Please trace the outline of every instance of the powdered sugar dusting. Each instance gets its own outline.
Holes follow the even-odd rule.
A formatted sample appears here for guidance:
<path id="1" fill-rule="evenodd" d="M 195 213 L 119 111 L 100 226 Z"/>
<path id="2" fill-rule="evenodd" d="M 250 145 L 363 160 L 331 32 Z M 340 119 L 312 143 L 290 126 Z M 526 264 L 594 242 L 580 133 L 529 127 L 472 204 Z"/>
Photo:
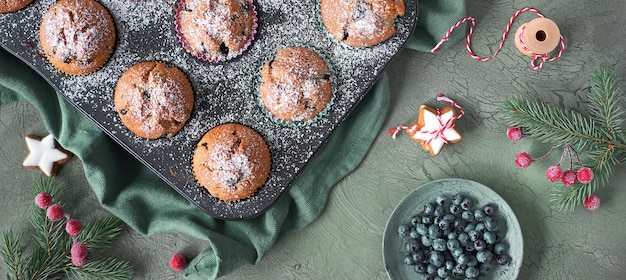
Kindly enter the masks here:
<path id="1" fill-rule="evenodd" d="M 409 36 L 417 17 L 416 2 L 407 1 L 407 13 L 396 21 L 397 34 L 386 41 L 373 47 L 356 49 L 347 47 L 335 41 L 324 29 L 319 18 L 318 1 L 287 0 L 283 1 L 261 0 L 255 2 L 259 20 L 255 39 L 246 51 L 234 59 L 219 64 L 204 62 L 187 53 L 178 41 L 174 25 L 174 8 L 177 4 L 171 0 L 134 1 L 108 0 L 100 1 L 111 13 L 117 26 L 118 41 L 110 60 L 98 71 L 83 77 L 62 75 L 43 58 L 34 55 L 34 50 L 24 47 L 19 43 L 38 39 L 38 26 L 45 12 L 56 0 L 38 0 L 18 12 L 0 15 L 0 39 L 3 45 L 20 56 L 41 73 L 68 99 L 117 141 L 185 197 L 213 216 L 228 219 L 251 218 L 265 211 L 282 194 L 329 135 L 340 124 L 373 84 L 378 76 Z M 139 138 L 123 126 L 113 106 L 114 89 L 121 74 L 137 62 L 156 60 L 178 67 L 189 77 L 196 97 L 192 116 L 184 127 L 174 137 L 151 140 Z M 259 70 L 268 57 L 284 46 L 311 46 L 331 65 L 335 83 L 333 104 L 325 115 L 309 125 L 301 126 L 286 126 L 276 122 L 266 116 L 258 101 L 256 88 L 259 83 Z M 272 161 L 271 172 L 266 184 L 251 198 L 235 203 L 222 202 L 209 195 L 195 180 L 190 166 L 192 153 L 200 138 L 211 128 L 227 122 L 241 123 L 258 131 L 269 145 Z"/>
<path id="2" fill-rule="evenodd" d="M 116 109 L 126 126 L 132 128 L 139 136 L 149 138 L 160 137 L 164 135 L 168 137 L 176 133 L 189 117 L 193 104 L 193 94 L 190 90 L 188 83 L 176 68 L 167 68 L 162 64 L 141 63 L 131 67 L 117 85 L 115 103 Z"/>
<path id="3" fill-rule="evenodd" d="M 83 57 L 87 57 L 96 52 L 96 48 L 103 39 L 103 34 L 99 30 L 106 30 L 106 20 L 102 14 L 93 15 L 89 13 L 82 13 L 76 18 L 73 11 L 58 8 L 50 17 L 47 25 L 43 25 L 43 31 L 50 40 L 50 44 L 60 56 Z M 83 11 L 86 9 L 81 2 L 77 2 L 76 11 Z"/>
<path id="4" fill-rule="evenodd" d="M 375 32 L 377 28 L 377 24 L 376 23 L 377 19 L 377 15 L 373 11 L 367 7 L 365 3 L 358 3 L 356 10 L 354 17 L 355 19 L 352 24 L 352 29 L 359 30 L 363 37 L 368 37 L 372 36 Z"/>
<path id="5" fill-rule="evenodd" d="M 178 11 L 175 17 L 175 26 L 179 40 L 185 49 L 200 59 L 216 62 L 228 60 L 240 55 L 250 44 L 256 33 L 257 23 L 257 16 L 255 7 L 251 0 L 226 0 L 214 1 L 192 0 L 181 0 L 178 5 Z"/>
<path id="6" fill-rule="evenodd" d="M 303 47 L 280 49 L 277 53 L 265 62 L 261 71 L 261 84 L 258 89 L 263 108 L 267 109 L 272 116 L 285 121 L 308 121 L 315 117 L 329 104 L 332 93 L 331 84 L 331 71 L 325 61 L 313 50 Z"/>
<path id="7" fill-rule="evenodd" d="M 231 147 L 218 143 L 213 149 L 210 157 L 212 166 L 208 167 L 214 172 L 210 176 L 217 179 L 221 186 L 231 186 L 227 190 L 234 193 L 234 186 L 243 178 L 250 178 L 254 177 L 254 173 L 251 172 L 251 161 L 246 153 L 233 153 Z"/>

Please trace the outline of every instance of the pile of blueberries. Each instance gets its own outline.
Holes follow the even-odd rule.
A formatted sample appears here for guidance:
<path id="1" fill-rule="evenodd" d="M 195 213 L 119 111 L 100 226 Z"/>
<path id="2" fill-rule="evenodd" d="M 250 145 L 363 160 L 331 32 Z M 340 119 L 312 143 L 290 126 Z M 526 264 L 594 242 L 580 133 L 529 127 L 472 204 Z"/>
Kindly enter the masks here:
<path id="1" fill-rule="evenodd" d="M 398 227 L 398 235 L 405 239 L 405 256 L 402 261 L 407 265 L 413 266 L 414 270 L 425 279 L 472 279 L 489 273 L 498 265 L 507 265 L 511 264 L 511 258 L 507 253 L 507 245 L 503 242 L 504 234 L 495 215 L 497 210 L 493 204 L 486 204 L 481 207 L 473 207 L 473 200 L 458 193 L 448 199 L 443 196 L 438 196 L 434 203 L 428 203 L 424 205 L 419 214 L 413 216 L 408 224 L 403 224 Z"/>

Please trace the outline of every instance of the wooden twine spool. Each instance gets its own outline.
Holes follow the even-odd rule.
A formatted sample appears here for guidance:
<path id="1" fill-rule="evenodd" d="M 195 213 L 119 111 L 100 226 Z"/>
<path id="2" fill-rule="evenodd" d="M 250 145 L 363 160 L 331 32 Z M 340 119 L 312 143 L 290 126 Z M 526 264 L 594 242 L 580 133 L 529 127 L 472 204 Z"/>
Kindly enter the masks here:
<path id="1" fill-rule="evenodd" d="M 541 55 L 546 54 L 554 50 L 559 44 L 561 35 L 558 27 L 554 21 L 543 17 L 534 19 L 524 24 L 518 28 L 515 34 L 515 44 L 518 50 L 523 54 L 530 56 Z"/>

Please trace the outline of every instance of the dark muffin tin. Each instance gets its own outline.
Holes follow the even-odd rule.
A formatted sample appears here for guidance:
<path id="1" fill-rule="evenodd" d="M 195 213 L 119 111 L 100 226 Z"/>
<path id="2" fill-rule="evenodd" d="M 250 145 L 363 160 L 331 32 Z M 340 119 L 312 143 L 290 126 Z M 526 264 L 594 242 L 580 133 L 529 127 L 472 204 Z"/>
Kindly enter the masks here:
<path id="1" fill-rule="evenodd" d="M 39 25 L 43 15 L 55 0 L 36 0 L 32 4 L 17 12 L 0 15 L 0 42 L 2 46 L 28 64 L 46 79 L 67 100 L 118 143 L 188 200 L 213 217 L 228 220 L 253 218 L 268 210 L 288 188 L 309 160 L 366 94 L 382 72 L 408 40 L 417 20 L 417 0 L 405 0 L 406 13 L 396 21 L 397 33 L 382 44 L 367 48 L 350 48 L 332 39 L 323 28 L 319 15 L 319 4 L 318 0 L 294 1 L 254 1 L 259 19 L 257 33 L 251 47 L 236 59 L 216 64 L 202 61 L 185 52 L 179 42 L 174 29 L 175 1 L 140 1 L 104 0 L 100 1 L 111 13 L 117 25 L 118 41 L 112 57 L 101 69 L 87 76 L 70 76 L 62 74 L 52 67 L 40 53 L 38 38 Z M 113 106 L 114 89 L 118 79 L 127 68 L 139 62 L 151 60 L 163 61 L 180 68 L 189 76 L 195 92 L 196 100 L 191 118 L 184 128 L 172 138 L 152 140 L 142 139 L 129 132 L 122 124 Z M 287 125 L 279 123 L 266 116 L 259 106 L 256 92 L 259 76 L 258 70 L 267 58 L 282 46 L 308 46 L 319 52 L 334 69 L 334 100 L 328 111 L 314 122 L 306 125 Z M 191 168 L 191 157 L 199 139 L 211 128 L 226 122 L 242 123 L 258 131 L 268 143 L 272 157 L 272 167 L 268 181 L 253 197 L 234 203 L 222 202 L 211 196 L 195 181 Z"/>

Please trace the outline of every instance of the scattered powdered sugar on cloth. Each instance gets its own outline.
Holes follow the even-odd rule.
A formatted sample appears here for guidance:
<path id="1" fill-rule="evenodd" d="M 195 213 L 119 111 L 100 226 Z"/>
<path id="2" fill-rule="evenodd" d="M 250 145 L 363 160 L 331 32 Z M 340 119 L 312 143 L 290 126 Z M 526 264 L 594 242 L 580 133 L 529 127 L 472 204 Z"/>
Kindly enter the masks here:
<path id="1" fill-rule="evenodd" d="M 408 38 L 416 19 L 417 3 L 407 0 L 407 13 L 396 21 L 397 34 L 381 44 L 367 48 L 352 48 L 335 41 L 324 29 L 319 18 L 319 1 L 285 1 L 263 0 L 255 1 L 258 18 L 257 32 L 251 45 L 243 54 L 229 61 L 216 64 L 202 61 L 192 56 L 182 48 L 174 29 L 175 0 L 136 1 L 106 0 L 98 1 L 109 10 L 116 24 L 118 40 L 110 60 L 99 70 L 87 76 L 70 76 L 59 73 L 42 57 L 35 55 L 36 49 L 25 47 L 22 42 L 30 40 L 39 50 L 38 31 L 41 18 L 55 0 L 41 0 L 16 13 L 0 15 L 0 36 L 3 45 L 25 60 L 45 77 L 72 103 L 97 123 L 100 127 L 185 197 L 213 216 L 232 219 L 253 217 L 267 209 L 287 188 L 298 173 L 331 133 L 343 120 L 368 91 L 387 64 Z M 179 133 L 168 139 L 147 140 L 135 136 L 123 126 L 113 106 L 113 97 L 117 81 L 124 71 L 136 63 L 157 60 L 180 68 L 189 78 L 195 93 L 195 103 L 191 118 Z M 269 145 L 272 158 L 272 166 L 268 181 L 252 198 L 235 203 L 219 202 L 195 182 L 191 168 L 192 153 L 200 138 L 211 128 L 227 122 L 241 123 L 258 131 Z M 305 46 L 314 49 L 325 59 L 333 71 L 334 88 L 332 105 L 324 115 L 313 123 L 302 126 L 283 125 L 267 117 L 260 107 L 257 94 L 261 65 L 280 48 L 286 46 Z"/>

